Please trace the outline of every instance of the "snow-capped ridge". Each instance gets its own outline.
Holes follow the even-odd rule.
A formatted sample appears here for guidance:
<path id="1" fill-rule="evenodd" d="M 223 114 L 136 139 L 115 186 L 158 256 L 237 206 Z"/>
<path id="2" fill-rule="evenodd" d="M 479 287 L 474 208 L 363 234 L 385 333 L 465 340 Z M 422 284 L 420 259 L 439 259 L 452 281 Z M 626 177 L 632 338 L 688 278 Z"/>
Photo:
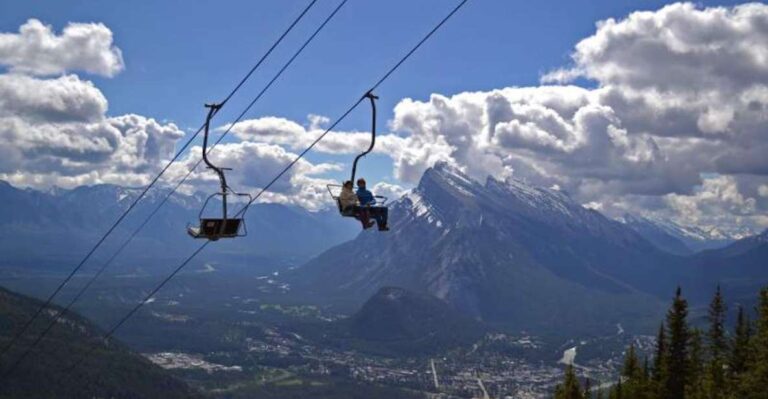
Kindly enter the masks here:
<path id="1" fill-rule="evenodd" d="M 460 194 L 464 196 L 471 197 L 475 196 L 478 190 L 482 190 L 482 185 L 478 182 L 470 177 L 459 168 L 446 162 L 438 162 L 431 168 L 426 171 L 419 182 L 418 189 L 426 190 L 430 183 L 436 183 L 444 185 L 451 188 L 454 194 Z"/>
<path id="2" fill-rule="evenodd" d="M 726 232 L 713 228 L 707 229 L 695 226 L 688 226 L 677 223 L 673 220 L 669 219 L 664 219 L 650 215 L 641 215 L 626 213 L 622 216 L 616 218 L 617 221 L 631 228 L 647 238 L 649 234 L 654 235 L 658 238 L 660 235 L 664 235 L 674 240 L 677 240 L 691 251 L 695 252 L 707 249 L 712 249 L 721 248 L 750 235 L 745 232 Z"/>
<path id="3" fill-rule="evenodd" d="M 572 208 L 577 205 L 565 192 L 548 188 L 533 186 L 521 180 L 510 177 L 502 181 L 488 176 L 485 187 L 490 190 L 501 190 L 506 193 L 511 195 L 532 208 L 536 208 L 543 211 L 550 210 L 568 216 L 573 216 Z"/>
<path id="4" fill-rule="evenodd" d="M 438 212 L 434 209 L 433 205 L 422 196 L 416 189 L 407 193 L 397 202 L 402 203 L 409 204 L 412 214 L 417 218 L 424 219 L 429 224 L 433 224 L 438 228 L 443 227 L 443 222 Z"/>

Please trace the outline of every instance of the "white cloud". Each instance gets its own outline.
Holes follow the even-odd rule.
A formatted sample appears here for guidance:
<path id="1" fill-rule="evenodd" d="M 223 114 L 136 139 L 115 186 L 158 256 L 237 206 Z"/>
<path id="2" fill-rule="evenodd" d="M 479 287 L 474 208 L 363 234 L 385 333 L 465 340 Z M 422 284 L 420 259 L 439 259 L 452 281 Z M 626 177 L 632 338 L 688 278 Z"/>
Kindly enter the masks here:
<path id="1" fill-rule="evenodd" d="M 52 186 L 71 187 L 88 184 L 108 183 L 133 186 L 146 184 L 153 173 L 159 169 L 161 163 L 170 158 L 176 142 L 183 134 L 174 124 L 159 124 L 153 119 L 137 115 L 126 115 L 117 117 L 104 117 L 93 122 L 52 122 L 31 120 L 15 117 L 0 117 L 0 178 L 18 186 L 43 188 Z"/>
<path id="2" fill-rule="evenodd" d="M 766 185 L 760 185 L 758 189 L 758 192 L 760 196 L 768 198 L 768 184 L 764 184 Z"/>
<path id="3" fill-rule="evenodd" d="M 385 182 L 378 182 L 370 189 L 374 194 L 386 197 L 390 202 L 398 199 L 406 193 L 406 189 L 398 185 Z"/>
<path id="4" fill-rule="evenodd" d="M 752 226 L 768 227 L 763 212 L 758 211 L 756 199 L 744 196 L 739 189 L 736 179 L 729 176 L 711 176 L 704 179 L 703 184 L 697 187 L 691 195 L 685 195 L 671 194 L 663 197 L 673 211 L 673 218 L 679 222 L 685 224 L 702 226 L 710 228 L 724 226 L 733 226 L 734 222 L 744 228 Z"/>
<path id="5" fill-rule="evenodd" d="M 296 158 L 297 154 L 289 152 L 280 146 L 271 144 L 246 142 L 220 144 L 208 154 L 212 164 L 233 169 L 226 172 L 228 184 L 236 191 L 256 194 L 290 163 Z M 321 209 L 331 204 L 325 185 L 334 182 L 315 176 L 331 171 L 339 170 L 339 165 L 326 163 L 314 164 L 306 160 L 301 159 L 264 193 L 260 201 L 277 202 L 302 206 L 309 209 Z M 215 192 L 219 190 L 219 181 L 215 173 L 201 165 L 190 177 L 182 191 L 189 192 L 200 190 Z M 181 160 L 172 166 L 166 177 L 171 181 L 178 181 L 197 163 L 201 156 L 201 147 L 196 146 Z"/>
<path id="6" fill-rule="evenodd" d="M 39 79 L 17 74 L 5 74 L 0 76 L 0 117 L 14 116 L 28 120 L 56 122 L 89 122 L 99 120 L 106 113 L 108 105 L 106 98 L 91 82 L 81 80 L 75 75 L 67 75 L 52 79 Z"/>
<path id="7" fill-rule="evenodd" d="M 37 19 L 30 19 L 20 27 L 18 33 L 0 33 L 0 65 L 7 65 L 12 72 L 39 75 L 54 75 L 76 70 L 111 77 L 123 70 L 124 66 L 121 50 L 113 45 L 113 35 L 110 29 L 99 23 L 70 23 L 65 27 L 60 35 L 56 35 L 50 26 L 45 25 Z"/>
<path id="8" fill-rule="evenodd" d="M 26 73 L 38 75 L 62 73 L 69 70 L 77 69 L 110 76 L 123 68 L 119 50 L 112 46 L 111 32 L 102 24 L 70 24 L 60 36 L 55 36 L 49 28 L 33 19 L 21 27 L 19 34 L 0 34 L 0 64 L 9 65 L 11 73 L 0 74 L 0 178 L 19 186 L 45 188 L 53 185 L 72 187 L 86 184 L 109 183 L 128 185 L 144 185 L 162 163 L 172 155 L 176 141 L 184 135 L 173 123 L 159 123 L 153 119 L 137 115 L 107 116 L 108 102 L 102 92 L 92 83 L 72 74 L 49 78 L 31 76 Z"/>
<path id="9" fill-rule="evenodd" d="M 768 64 L 768 54 L 763 45 L 768 37 L 768 32 L 763 28 L 768 20 L 768 11 L 764 4 L 752 3 L 731 7 L 717 7 L 699 8 L 692 3 L 676 3 L 664 7 L 657 11 L 634 12 L 622 20 L 610 19 L 598 22 L 596 33 L 578 43 L 573 57 L 576 64 L 573 72 L 561 72 L 560 75 L 583 76 L 594 79 L 602 84 L 613 84 L 643 90 L 652 88 L 660 92 L 700 90 L 704 92 L 713 89 L 720 91 L 725 87 L 737 90 L 742 89 L 766 78 L 765 69 Z"/>
<path id="10" fill-rule="evenodd" d="M 314 115 L 309 115 L 310 126 L 306 127 L 284 118 L 270 116 L 261 118 L 241 121 L 231 129 L 235 136 L 244 141 L 275 144 L 282 145 L 294 150 L 304 149 L 326 130 L 320 126 L 329 120 L 325 117 Z M 329 154 L 346 154 L 359 153 L 367 149 L 370 144 L 371 138 L 370 132 L 349 132 L 331 131 L 316 146 L 314 150 Z M 404 143 L 403 138 L 390 134 L 378 134 L 374 151 L 378 153 L 388 153 L 400 150 Z M 231 125 L 225 125 L 218 129 L 223 131 Z"/>
<path id="11" fill-rule="evenodd" d="M 540 81 L 544 84 L 564 84 L 572 82 L 577 79 L 585 75 L 586 72 L 577 68 L 559 68 L 542 75 Z"/>

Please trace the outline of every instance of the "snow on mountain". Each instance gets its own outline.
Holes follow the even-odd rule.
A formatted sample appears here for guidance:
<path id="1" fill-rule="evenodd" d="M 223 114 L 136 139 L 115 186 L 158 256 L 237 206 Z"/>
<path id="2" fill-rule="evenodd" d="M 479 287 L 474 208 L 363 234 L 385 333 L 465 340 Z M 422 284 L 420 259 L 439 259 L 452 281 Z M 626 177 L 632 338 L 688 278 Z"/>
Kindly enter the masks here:
<path id="1" fill-rule="evenodd" d="M 694 226 L 682 226 L 669 219 L 658 218 L 651 216 L 642 216 L 626 214 L 617 219 L 642 235 L 647 239 L 663 249 L 676 254 L 687 254 L 703 250 L 721 248 L 735 241 L 750 236 L 747 231 L 729 233 L 713 228 L 707 230 Z"/>

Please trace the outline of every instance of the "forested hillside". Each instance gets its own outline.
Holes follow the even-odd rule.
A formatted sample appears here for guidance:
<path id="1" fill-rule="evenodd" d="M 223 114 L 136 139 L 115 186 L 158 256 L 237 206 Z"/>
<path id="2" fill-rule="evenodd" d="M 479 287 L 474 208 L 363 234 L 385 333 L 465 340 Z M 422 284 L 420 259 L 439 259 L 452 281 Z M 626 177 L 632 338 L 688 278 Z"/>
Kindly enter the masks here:
<path id="1" fill-rule="evenodd" d="M 33 333 L 16 342 L 0 359 L 0 398 L 33 398 L 37 399 L 52 398 L 174 398 L 194 398 L 198 395 L 184 383 L 168 374 L 142 357 L 129 351 L 118 342 L 111 340 L 105 345 L 101 340 L 102 333 L 88 321 L 78 315 L 67 313 L 41 343 L 34 348 L 23 360 L 18 361 L 36 336 L 50 321 L 50 317 L 41 317 L 32 329 Z M 0 349 L 5 348 L 19 328 L 30 318 L 42 303 L 0 288 Z M 46 312 L 50 314 L 61 310 L 51 306 Z M 71 367 L 85 356 L 84 360 L 76 367 Z"/>

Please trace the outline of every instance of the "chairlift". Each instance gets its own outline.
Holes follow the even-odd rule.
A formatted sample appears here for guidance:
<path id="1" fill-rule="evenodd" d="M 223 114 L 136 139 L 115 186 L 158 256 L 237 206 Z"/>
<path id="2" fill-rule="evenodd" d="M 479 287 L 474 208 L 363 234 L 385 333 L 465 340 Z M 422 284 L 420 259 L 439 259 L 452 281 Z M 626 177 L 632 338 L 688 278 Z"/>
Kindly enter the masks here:
<path id="1" fill-rule="evenodd" d="M 243 237 L 247 235 L 247 230 L 243 216 L 252 201 L 251 195 L 247 193 L 238 193 L 231 189 L 226 182 L 225 172 L 231 168 L 218 167 L 211 163 L 207 156 L 210 121 L 219 110 L 223 104 L 206 104 L 205 107 L 209 109 L 204 128 L 204 133 L 202 153 L 203 160 L 208 168 L 213 170 L 217 174 L 220 184 L 220 191 L 209 196 L 204 203 L 199 215 L 199 224 L 195 226 L 187 225 L 187 231 L 190 236 L 196 239 L 207 239 L 213 241 L 223 238 L 230 238 Z M 234 217 L 228 217 L 228 200 L 230 196 L 240 197 L 248 200 L 244 208 Z M 210 217 L 206 211 L 209 203 L 214 197 L 220 197 L 222 208 L 221 217 Z"/>
<path id="2" fill-rule="evenodd" d="M 354 183 L 356 174 L 357 164 L 360 159 L 372 151 L 375 146 L 376 132 L 376 105 L 375 101 L 379 98 L 370 91 L 365 94 L 364 98 L 369 98 L 372 109 L 372 117 L 371 140 L 368 149 L 356 156 L 353 163 L 350 181 Z M 327 184 L 327 188 L 330 195 L 336 203 L 340 214 L 344 217 L 352 217 L 357 218 L 357 213 L 353 210 L 344 210 L 339 197 L 343 186 L 338 184 Z M 384 196 L 376 195 L 374 196 L 375 202 L 369 205 L 376 207 L 386 207 L 388 199 Z"/>

